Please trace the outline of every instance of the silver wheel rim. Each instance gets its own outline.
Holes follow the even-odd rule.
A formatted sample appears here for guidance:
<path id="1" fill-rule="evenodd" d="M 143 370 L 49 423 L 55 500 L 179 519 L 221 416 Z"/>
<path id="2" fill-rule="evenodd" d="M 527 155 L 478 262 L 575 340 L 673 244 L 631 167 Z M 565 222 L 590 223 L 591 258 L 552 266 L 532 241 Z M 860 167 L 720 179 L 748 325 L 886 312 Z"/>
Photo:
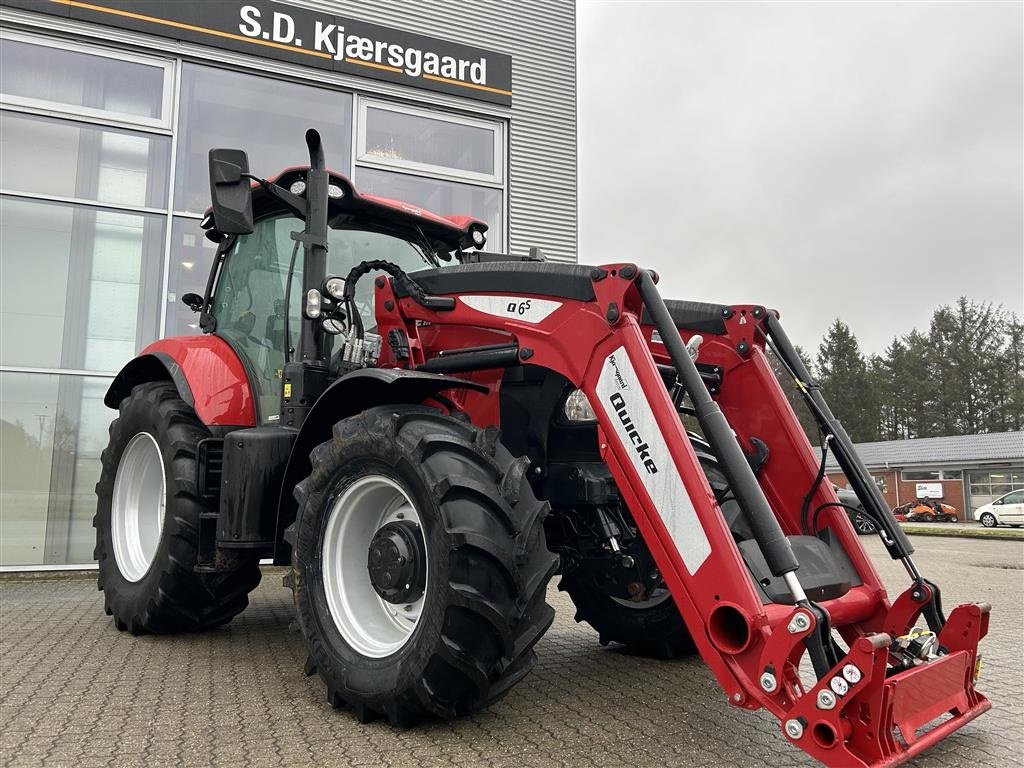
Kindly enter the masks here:
<path id="1" fill-rule="evenodd" d="M 395 481 L 380 475 L 367 475 L 349 485 L 331 507 L 323 539 L 321 567 L 327 606 L 334 624 L 346 642 L 360 654 L 373 658 L 381 658 L 397 652 L 408 642 L 419 623 L 429 587 L 429 576 L 419 600 L 404 604 L 393 604 L 383 599 L 373 587 L 367 567 L 367 556 L 371 542 L 379 529 L 390 522 L 409 521 L 423 528 L 419 514 L 408 495 Z"/>
<path id="2" fill-rule="evenodd" d="M 122 454 L 115 477 L 111 511 L 111 528 L 115 561 L 122 576 L 130 582 L 137 582 L 147 573 L 151 566 L 159 546 L 164 520 L 166 504 L 166 476 L 161 452 L 154 436 L 141 431 L 131 439 Z"/>
<path id="3" fill-rule="evenodd" d="M 989 513 L 984 513 L 981 518 L 982 525 L 985 527 L 995 527 L 996 523 L 995 517 Z"/>

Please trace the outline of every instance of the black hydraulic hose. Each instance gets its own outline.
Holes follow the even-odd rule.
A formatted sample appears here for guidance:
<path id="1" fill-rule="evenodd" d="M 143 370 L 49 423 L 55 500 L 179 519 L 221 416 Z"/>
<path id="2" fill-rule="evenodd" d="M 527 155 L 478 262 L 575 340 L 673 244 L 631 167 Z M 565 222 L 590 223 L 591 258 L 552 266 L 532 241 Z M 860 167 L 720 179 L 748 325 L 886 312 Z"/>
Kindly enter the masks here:
<path id="1" fill-rule="evenodd" d="M 893 516 L 881 493 L 856 453 L 853 443 L 840 422 L 831 411 L 827 403 L 776 317 L 769 311 L 765 318 L 767 336 L 773 344 L 777 355 L 793 375 L 805 399 L 820 427 L 833 437 L 832 450 L 840 467 L 868 514 L 886 534 L 882 539 L 891 557 L 904 561 L 912 576 L 920 578 L 909 556 L 915 551 L 908 538 Z"/>
<path id="2" fill-rule="evenodd" d="M 757 542 L 773 575 L 778 576 L 797 571 L 799 563 L 744 454 L 729 423 L 709 393 L 694 362 L 690 357 L 678 331 L 649 271 L 641 270 L 637 284 L 645 306 L 654 322 L 678 375 L 680 382 L 687 392 L 694 407 L 695 414 L 707 440 L 717 458 L 735 497 L 747 517 Z"/>
<path id="3" fill-rule="evenodd" d="M 811 501 L 814 495 L 825 475 L 829 443 L 832 438 L 832 435 L 826 435 L 822 441 L 820 465 L 816 476 L 805 496 L 802 503 L 800 517 L 801 527 L 804 534 L 814 533 L 813 528 L 809 528 L 808 514 Z"/>
<path id="4" fill-rule="evenodd" d="M 446 311 L 454 309 L 455 301 L 452 297 L 432 296 L 427 295 L 420 286 L 397 265 L 384 260 L 370 260 L 361 262 L 353 267 L 345 278 L 344 300 L 354 316 L 351 320 L 355 325 L 357 338 L 363 339 L 363 325 L 354 304 L 355 286 L 360 278 L 372 271 L 382 271 L 392 276 L 401 290 L 423 307 L 437 311 Z"/>
<path id="5" fill-rule="evenodd" d="M 291 357 L 292 351 L 290 335 L 290 309 L 291 291 L 295 266 L 298 250 L 300 245 L 300 241 L 296 239 L 291 256 L 286 280 L 284 310 L 283 327 L 285 342 L 285 352 L 284 359 L 285 363 L 291 362 Z"/>

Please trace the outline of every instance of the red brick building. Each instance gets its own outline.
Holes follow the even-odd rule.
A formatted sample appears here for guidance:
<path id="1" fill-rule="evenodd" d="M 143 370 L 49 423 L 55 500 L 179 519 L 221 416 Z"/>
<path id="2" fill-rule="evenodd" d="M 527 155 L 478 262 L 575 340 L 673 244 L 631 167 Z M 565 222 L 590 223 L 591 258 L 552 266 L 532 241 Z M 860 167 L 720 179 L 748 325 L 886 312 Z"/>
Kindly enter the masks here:
<path id="1" fill-rule="evenodd" d="M 892 508 L 923 498 L 936 498 L 957 508 L 962 520 L 973 521 L 973 510 L 1010 491 L 1024 488 L 1024 432 L 1014 432 L 863 443 L 856 444 L 856 449 Z M 847 480 L 831 456 L 826 466 L 830 480 L 841 488 L 848 487 Z"/>

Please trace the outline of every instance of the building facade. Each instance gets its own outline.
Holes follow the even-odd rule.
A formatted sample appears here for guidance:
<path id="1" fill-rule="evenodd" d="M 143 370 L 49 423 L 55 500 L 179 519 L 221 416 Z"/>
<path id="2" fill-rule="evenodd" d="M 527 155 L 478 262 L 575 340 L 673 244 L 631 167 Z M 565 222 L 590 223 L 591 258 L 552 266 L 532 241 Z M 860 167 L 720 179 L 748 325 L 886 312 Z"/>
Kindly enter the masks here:
<path id="1" fill-rule="evenodd" d="M 304 130 L 317 127 L 324 139 L 329 167 L 350 176 L 358 189 L 410 202 L 438 213 L 474 215 L 490 224 L 488 250 L 524 253 L 536 245 L 552 260 L 576 260 L 575 11 L 569 1 L 433 0 L 426 2 L 154 2 L 115 0 L 1 0 L 0 5 L 0 441 L 0 569 L 80 566 L 92 563 L 94 487 L 111 417 L 101 400 L 113 376 L 137 351 L 157 337 L 198 333 L 195 317 L 178 299 L 188 291 L 203 293 L 214 248 L 197 227 L 208 202 L 207 153 L 212 146 L 246 148 L 254 174 L 265 176 L 305 160 Z"/>
<path id="2" fill-rule="evenodd" d="M 974 510 L 1011 491 L 1024 489 L 1024 432 L 1014 432 L 861 443 L 855 446 L 890 507 L 894 508 L 924 498 L 938 499 L 957 508 L 961 521 L 972 522 Z M 847 480 L 833 460 L 826 465 L 830 480 L 839 487 L 847 487 Z"/>

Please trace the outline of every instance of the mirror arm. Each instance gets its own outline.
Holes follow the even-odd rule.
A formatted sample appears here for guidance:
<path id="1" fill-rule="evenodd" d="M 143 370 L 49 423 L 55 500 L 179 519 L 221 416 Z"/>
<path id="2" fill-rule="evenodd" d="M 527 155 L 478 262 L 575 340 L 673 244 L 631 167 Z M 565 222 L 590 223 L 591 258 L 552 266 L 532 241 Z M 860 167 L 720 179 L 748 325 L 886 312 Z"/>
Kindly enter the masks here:
<path id="1" fill-rule="evenodd" d="M 305 199 L 294 194 L 280 186 L 269 181 L 250 174 L 242 174 L 244 178 L 250 179 L 258 183 L 262 189 L 282 202 L 294 213 L 299 217 L 304 220 L 306 216 L 307 206 Z"/>

